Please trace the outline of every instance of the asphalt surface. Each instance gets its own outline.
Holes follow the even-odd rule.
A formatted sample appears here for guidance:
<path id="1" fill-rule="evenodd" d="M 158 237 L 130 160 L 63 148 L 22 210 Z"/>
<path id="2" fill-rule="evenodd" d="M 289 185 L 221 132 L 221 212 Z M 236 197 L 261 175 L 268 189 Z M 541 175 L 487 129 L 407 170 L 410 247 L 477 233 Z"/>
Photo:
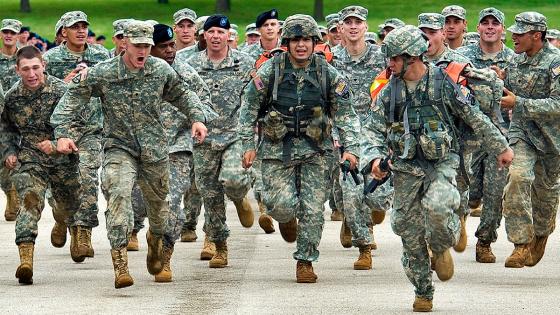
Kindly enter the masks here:
<path id="1" fill-rule="evenodd" d="M 342 248 L 339 241 L 340 222 L 330 222 L 329 210 L 325 211 L 325 226 L 320 247 L 321 255 L 314 268 L 319 278 L 317 284 L 296 284 L 295 279 L 295 262 L 291 257 L 296 245 L 284 242 L 278 232 L 267 235 L 259 228 L 257 221 L 251 229 L 242 228 L 232 203 L 228 203 L 228 221 L 231 231 L 229 246 L 229 266 L 224 269 L 210 269 L 207 262 L 199 260 L 203 236 L 200 222 L 198 231 L 199 239 L 193 243 L 177 243 L 172 260 L 174 283 L 155 283 L 146 268 L 146 253 L 145 228 L 141 234 L 139 252 L 129 252 L 129 267 L 135 283 L 132 287 L 116 290 L 113 286 L 114 277 L 104 219 L 105 202 L 100 194 L 100 226 L 93 231 L 93 244 L 96 257 L 81 263 L 73 263 L 69 254 L 69 240 L 64 248 L 54 248 L 50 243 L 50 231 L 54 223 L 50 208 L 45 209 L 40 223 L 34 262 L 34 285 L 20 286 L 14 274 L 19 262 L 18 250 L 14 242 L 14 223 L 0 219 L 0 313 L 5 314 L 228 314 L 396 314 L 411 313 L 414 297 L 413 288 L 406 278 L 400 262 L 401 250 L 400 240 L 391 230 L 388 216 L 383 223 L 375 228 L 375 238 L 379 247 L 374 253 L 374 268 L 369 271 L 356 271 L 351 268 L 359 250 Z M 493 247 L 498 261 L 494 264 L 479 264 L 474 261 L 475 233 L 479 218 L 470 218 L 467 222 L 469 239 L 467 250 L 463 254 L 453 253 L 456 274 L 449 282 L 441 283 L 434 274 L 436 289 L 434 300 L 434 312 L 442 314 L 560 314 L 560 249 L 558 231 L 549 238 L 546 254 L 541 262 L 533 268 L 504 269 L 504 260 L 512 251 L 513 245 L 508 242 L 502 225 L 499 232 L 499 240 Z M 0 193 L 0 208 L 5 204 L 5 197 Z"/>

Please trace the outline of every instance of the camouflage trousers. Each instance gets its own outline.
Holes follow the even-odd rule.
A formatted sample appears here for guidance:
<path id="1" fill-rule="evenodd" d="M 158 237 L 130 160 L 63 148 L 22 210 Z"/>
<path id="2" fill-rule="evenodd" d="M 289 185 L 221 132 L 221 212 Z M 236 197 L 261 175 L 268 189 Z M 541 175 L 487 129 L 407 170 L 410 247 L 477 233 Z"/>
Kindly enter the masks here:
<path id="1" fill-rule="evenodd" d="M 201 212 L 202 204 L 202 198 L 197 187 L 195 178 L 194 161 L 193 154 L 189 153 L 187 158 L 189 161 L 189 171 L 186 175 L 189 179 L 190 185 L 189 189 L 184 192 L 183 199 L 183 211 L 185 214 L 185 221 L 182 228 L 183 231 L 187 230 L 196 230 L 198 218 Z M 206 217 L 206 212 L 205 213 L 205 219 Z"/>
<path id="2" fill-rule="evenodd" d="M 318 247 L 321 239 L 324 223 L 323 209 L 329 193 L 325 189 L 329 182 L 329 171 L 326 159 L 320 155 L 315 155 L 305 159 L 292 161 L 287 166 L 280 160 L 263 160 L 261 168 L 263 183 L 263 201 L 269 214 L 277 221 L 281 223 L 287 223 L 295 217 L 298 221 L 296 251 L 293 255 L 293 259 L 307 261 L 316 261 L 319 256 Z M 300 181 L 300 187 L 298 192 L 296 180 L 299 175 Z"/>
<path id="3" fill-rule="evenodd" d="M 133 211 L 134 218 L 133 233 L 137 233 L 144 228 L 144 222 L 147 215 L 147 207 L 145 202 L 143 196 L 142 192 L 137 182 L 135 181 L 131 195 L 131 203 Z"/>
<path id="4" fill-rule="evenodd" d="M 327 161 L 329 169 L 329 176 L 330 180 L 329 185 L 330 189 L 329 194 L 329 207 L 333 210 L 338 210 L 342 211 L 344 208 L 343 201 L 342 188 L 339 181 L 340 173 L 340 165 L 337 153 L 336 155 L 334 152 L 333 154 L 327 156 Z"/>
<path id="5" fill-rule="evenodd" d="M 343 208 L 340 209 L 343 211 L 345 220 L 352 233 L 352 242 L 353 246 L 359 247 L 372 244 L 372 237 L 367 226 L 372 226 L 371 211 L 368 206 L 364 202 L 363 187 L 363 180 L 358 186 L 348 173 L 346 180 L 342 178 L 342 173 L 341 171 L 339 182 L 342 189 Z"/>
<path id="6" fill-rule="evenodd" d="M 226 213 L 225 194 L 232 200 L 241 200 L 245 197 L 251 186 L 251 176 L 250 172 L 242 168 L 241 159 L 241 145 L 240 141 L 236 141 L 224 148 L 217 148 L 208 143 L 195 145 L 194 152 L 194 162 L 196 183 L 203 200 L 205 207 L 205 222 L 203 230 L 212 242 L 221 242 L 227 239 L 230 231 L 226 223 Z"/>
<path id="7" fill-rule="evenodd" d="M 11 174 L 10 170 L 9 170 L 2 165 L 0 168 L 0 188 L 6 193 L 12 189 L 13 187 L 13 182 L 11 178 Z"/>
<path id="8" fill-rule="evenodd" d="M 80 225 L 90 227 L 95 227 L 99 225 L 98 216 L 98 186 L 99 188 L 98 172 L 101 165 L 101 135 L 89 135 L 81 138 L 77 145 L 79 150 L 80 193 L 82 200 L 81 202 L 82 206 L 74 215 L 72 225 Z"/>
<path id="9" fill-rule="evenodd" d="M 460 227 L 459 216 L 455 213 L 460 204 L 460 195 L 456 186 L 456 170 L 459 164 L 458 156 L 452 154 L 449 158 L 434 165 L 435 178 L 430 184 L 422 171 L 417 167 L 412 167 L 412 163 L 395 162 L 394 181 L 395 195 L 391 223 L 393 231 L 402 238 L 403 254 L 401 261 L 406 275 L 415 288 L 415 295 L 431 300 L 434 292 L 428 247 L 429 245 L 434 253 L 441 253 L 455 245 L 459 237 Z"/>
<path id="10" fill-rule="evenodd" d="M 127 151 L 115 148 L 105 152 L 101 177 L 101 187 L 107 201 L 106 222 L 108 238 L 113 249 L 120 248 L 128 244 L 128 239 L 133 230 L 134 215 L 132 210 L 131 197 L 134 182 L 137 181 L 146 203 L 150 229 L 155 236 L 163 237 L 165 219 L 168 214 L 168 206 L 167 195 L 169 191 L 169 168 L 167 159 L 153 163 L 145 163 L 132 156 Z"/>
<path id="11" fill-rule="evenodd" d="M 35 242 L 38 232 L 38 222 L 45 204 L 45 196 L 47 189 L 51 190 L 53 199 L 58 210 L 55 220 L 60 223 L 67 224 L 72 215 L 80 208 L 80 200 L 78 190 L 79 184 L 78 163 L 61 164 L 53 166 L 46 167 L 36 163 L 22 163 L 14 172 L 12 179 L 18 193 L 20 200 L 22 200 L 17 216 L 15 228 L 16 232 L 16 245 L 25 242 Z"/>
<path id="12" fill-rule="evenodd" d="M 515 158 L 509 169 L 508 180 L 504 190 L 503 205 L 503 212 L 508 240 L 515 244 L 527 244 L 536 236 L 540 237 L 549 235 L 554 231 L 557 210 L 559 204 L 560 180 L 560 156 L 556 153 L 540 152 L 533 146 L 520 139 L 511 139 L 511 146 L 515 154 Z"/>
<path id="13" fill-rule="evenodd" d="M 472 151 L 476 149 L 473 148 L 468 148 L 463 152 L 463 156 L 464 170 L 459 166 L 456 179 L 457 184 L 457 188 L 459 192 L 460 196 L 460 206 L 456 210 L 456 214 L 459 216 L 466 216 L 470 213 L 470 209 L 468 205 L 469 198 L 470 194 L 470 189 L 468 180 L 470 177 L 472 172 L 470 167 L 472 159 Z"/>
<path id="14" fill-rule="evenodd" d="M 260 203 L 262 202 L 262 175 L 260 170 L 261 168 L 261 161 L 258 157 L 254 162 L 252 167 L 253 171 L 252 173 L 253 177 L 253 193 L 256 200 Z"/>
<path id="15" fill-rule="evenodd" d="M 502 218 L 502 199 L 504 187 L 507 179 L 507 169 L 498 170 L 496 158 L 487 154 L 482 148 L 473 152 L 471 165 L 472 175 L 470 177 L 469 198 L 477 200 L 484 198 L 483 210 L 480 219 L 480 223 L 475 234 L 478 239 L 486 243 L 495 242 L 498 236 L 497 232 Z"/>

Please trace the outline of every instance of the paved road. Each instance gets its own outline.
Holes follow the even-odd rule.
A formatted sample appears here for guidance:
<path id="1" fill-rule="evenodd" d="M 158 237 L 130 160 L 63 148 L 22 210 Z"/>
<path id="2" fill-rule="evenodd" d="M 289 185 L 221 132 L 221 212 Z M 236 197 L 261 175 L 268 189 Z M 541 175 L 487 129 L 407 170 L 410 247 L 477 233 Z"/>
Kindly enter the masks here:
<path id="1" fill-rule="evenodd" d="M 320 261 L 314 265 L 319 278 L 316 284 L 295 284 L 295 262 L 291 257 L 295 245 L 284 243 L 278 231 L 268 236 L 261 231 L 257 224 L 250 229 L 241 228 L 231 202 L 228 206 L 228 223 L 232 231 L 229 243 L 229 267 L 221 270 L 209 269 L 206 262 L 198 260 L 202 243 L 199 230 L 199 240 L 194 243 L 177 243 L 172 262 L 175 282 L 166 284 L 156 284 L 148 273 L 145 265 L 146 249 L 145 237 L 141 237 L 141 251 L 129 253 L 131 273 L 135 281 L 134 287 L 118 290 L 113 289 L 113 273 L 108 242 L 105 233 L 103 216 L 101 226 L 93 231 L 94 258 L 80 264 L 72 263 L 67 245 L 61 250 L 50 245 L 50 229 L 54 223 L 50 209 L 45 210 L 40 225 L 35 254 L 34 286 L 20 286 L 14 276 L 19 260 L 15 244 L 13 223 L 0 219 L 0 307 L 2 314 L 21 313 L 91 314 L 95 313 L 120 314 L 124 313 L 145 314 L 355 314 L 363 313 L 392 314 L 410 313 L 413 299 L 413 290 L 405 276 L 400 263 L 401 247 L 399 238 L 392 233 L 388 219 L 376 229 L 376 238 L 379 248 L 374 254 L 374 268 L 370 271 L 354 271 L 351 266 L 357 255 L 357 249 L 342 249 L 338 237 L 340 222 L 331 222 L 327 214 L 323 236 Z M 541 263 L 535 267 L 517 270 L 505 269 L 502 264 L 513 247 L 507 241 L 502 227 L 498 243 L 493 247 L 499 262 L 482 266 L 474 261 L 475 237 L 469 237 L 469 246 L 464 254 L 453 253 L 456 264 L 454 278 L 445 284 L 436 279 L 434 311 L 443 314 L 477 313 L 484 314 L 560 314 L 560 249 L 558 231 L 549 240 L 547 251 Z M 469 235 L 473 236 L 479 218 L 470 218 L 468 222 Z M 5 205 L 5 197 L 0 194 L 0 204 Z M 106 207 L 102 200 L 101 209 Z"/>

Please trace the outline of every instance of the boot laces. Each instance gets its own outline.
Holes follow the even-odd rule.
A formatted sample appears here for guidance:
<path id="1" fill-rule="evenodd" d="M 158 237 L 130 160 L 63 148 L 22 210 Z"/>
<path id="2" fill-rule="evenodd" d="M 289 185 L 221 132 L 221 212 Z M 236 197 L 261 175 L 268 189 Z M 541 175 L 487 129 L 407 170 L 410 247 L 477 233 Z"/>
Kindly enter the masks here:
<path id="1" fill-rule="evenodd" d="M 115 261 L 117 266 L 117 268 L 116 268 L 119 275 L 125 274 L 128 273 L 126 262 L 123 256 L 122 251 L 118 251 Z"/>
<path id="2" fill-rule="evenodd" d="M 82 228 L 78 226 L 77 240 L 78 246 L 80 246 L 89 247 L 88 240 L 89 238 L 90 240 L 91 231 L 87 229 L 83 228 Z"/>

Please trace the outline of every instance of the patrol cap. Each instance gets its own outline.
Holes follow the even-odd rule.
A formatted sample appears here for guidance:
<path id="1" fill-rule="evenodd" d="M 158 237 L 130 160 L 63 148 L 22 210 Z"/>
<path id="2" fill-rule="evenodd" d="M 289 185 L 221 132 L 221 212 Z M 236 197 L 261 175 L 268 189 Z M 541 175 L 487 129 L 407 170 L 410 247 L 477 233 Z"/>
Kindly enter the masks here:
<path id="1" fill-rule="evenodd" d="M 153 20 L 149 19 L 151 20 L 146 20 L 144 21 L 152 26 L 154 26 L 161 23 L 157 22 L 159 21 Z"/>
<path id="2" fill-rule="evenodd" d="M 318 28 L 322 35 L 327 35 L 328 33 L 328 31 L 326 27 L 321 25 L 319 25 Z"/>
<path id="3" fill-rule="evenodd" d="M 406 25 L 403 21 L 397 18 L 390 18 L 386 20 L 385 19 L 384 23 L 379 26 L 382 26 L 382 29 L 387 27 L 391 27 L 394 29 L 402 27 Z"/>
<path id="4" fill-rule="evenodd" d="M 165 42 L 166 42 L 173 39 L 173 31 L 171 27 L 167 25 L 163 24 L 157 24 L 152 27 L 154 28 L 153 37 L 154 46 L 160 43 Z"/>
<path id="5" fill-rule="evenodd" d="M 373 32 L 366 32 L 365 35 L 365 41 L 370 43 L 375 44 L 379 41 L 379 38 L 377 34 Z"/>
<path id="6" fill-rule="evenodd" d="M 428 28 L 436 30 L 442 29 L 444 27 L 445 21 L 445 17 L 442 15 L 438 13 L 423 13 L 418 16 L 418 28 Z"/>
<path id="7" fill-rule="evenodd" d="M 560 39 L 560 31 L 556 29 L 550 29 L 548 30 L 547 31 L 546 38 L 549 39 Z"/>
<path id="8" fill-rule="evenodd" d="M 80 11 L 69 11 L 71 12 L 67 12 L 62 15 L 61 20 L 60 18 L 63 27 L 70 27 L 75 24 L 79 22 L 83 22 L 89 25 L 89 23 L 87 19 L 87 15 L 84 12 Z"/>
<path id="9" fill-rule="evenodd" d="M 547 20 L 545 16 L 537 12 L 523 12 L 515 16 L 515 24 L 509 27 L 507 30 L 513 33 L 518 34 L 522 34 L 526 33 L 530 31 L 546 31 L 547 27 Z"/>
<path id="10" fill-rule="evenodd" d="M 239 28 L 237 24 L 231 23 L 230 25 L 230 29 L 232 29 L 238 31 L 238 27 Z"/>
<path id="11" fill-rule="evenodd" d="M 133 20 L 132 22 L 126 23 L 124 31 L 124 36 L 127 37 L 132 44 L 145 44 L 154 45 L 153 37 L 154 27 L 150 24 L 144 21 Z"/>
<path id="12" fill-rule="evenodd" d="M 446 18 L 450 16 L 454 16 L 459 18 L 463 20 L 466 20 L 466 11 L 463 7 L 456 5 L 451 5 L 449 6 L 448 6 L 443 9 L 441 14 Z"/>
<path id="13" fill-rule="evenodd" d="M 204 29 L 203 28 L 204 24 L 209 17 L 210 16 L 201 16 L 196 19 L 195 24 L 197 31 L 197 35 L 200 35 L 204 33 Z"/>
<path id="14" fill-rule="evenodd" d="M 274 19 L 278 20 L 279 18 L 278 11 L 275 9 L 270 9 L 272 10 L 268 11 L 262 13 L 257 16 L 256 21 L 255 23 L 257 28 L 259 28 L 267 21 L 265 20 Z"/>
<path id="15" fill-rule="evenodd" d="M 196 12 L 188 8 L 184 8 L 184 9 L 179 10 L 173 14 L 174 25 L 175 24 L 177 24 L 186 19 L 194 23 L 196 22 L 197 17 Z"/>
<path id="16" fill-rule="evenodd" d="M 224 15 L 218 14 L 208 17 L 208 18 L 205 22 L 203 27 L 204 31 L 206 31 L 212 27 L 217 27 L 229 30 L 231 27 L 228 17 Z"/>
<path id="17" fill-rule="evenodd" d="M 255 23 L 250 23 L 252 24 L 247 25 L 245 29 L 245 34 L 248 35 L 254 34 L 255 35 L 260 35 L 260 32 L 257 30 L 256 25 Z"/>
<path id="18" fill-rule="evenodd" d="M 339 12 L 340 16 L 339 21 L 343 21 L 349 17 L 355 17 L 363 21 L 367 21 L 368 11 L 366 8 L 359 6 L 349 6 L 344 8 Z"/>
<path id="19" fill-rule="evenodd" d="M 59 19 L 55 25 L 55 36 L 59 35 L 58 34 L 61 30 L 63 26 L 62 23 L 63 22 Z"/>
<path id="20" fill-rule="evenodd" d="M 477 32 L 469 32 L 464 35 L 464 39 L 469 45 L 478 43 L 480 39 L 480 34 Z"/>
<path id="21" fill-rule="evenodd" d="M 13 19 L 3 19 L 2 22 L 2 27 L 0 30 L 0 31 L 9 30 L 14 32 L 17 34 L 19 34 L 21 30 L 22 24 L 19 20 Z"/>
<path id="22" fill-rule="evenodd" d="M 497 9 L 492 7 L 484 9 L 479 12 L 479 24 L 485 17 L 490 16 L 492 16 L 502 24 L 504 24 L 505 18 L 505 17 L 504 13 Z"/>
<path id="23" fill-rule="evenodd" d="M 113 22 L 114 34 L 113 36 L 121 35 L 124 34 L 124 30 L 126 23 L 127 23 L 133 20 L 131 19 L 118 19 Z"/>
<path id="24" fill-rule="evenodd" d="M 327 28 L 329 32 L 330 31 L 337 26 L 338 22 L 339 22 L 340 16 L 338 13 L 332 13 L 334 14 L 330 14 L 325 17 L 325 20 L 327 24 Z"/>
<path id="25" fill-rule="evenodd" d="M 237 39 L 238 37 L 238 31 L 233 28 L 232 28 L 228 31 L 230 31 L 230 37 L 229 35 L 228 41 L 233 41 Z"/>

